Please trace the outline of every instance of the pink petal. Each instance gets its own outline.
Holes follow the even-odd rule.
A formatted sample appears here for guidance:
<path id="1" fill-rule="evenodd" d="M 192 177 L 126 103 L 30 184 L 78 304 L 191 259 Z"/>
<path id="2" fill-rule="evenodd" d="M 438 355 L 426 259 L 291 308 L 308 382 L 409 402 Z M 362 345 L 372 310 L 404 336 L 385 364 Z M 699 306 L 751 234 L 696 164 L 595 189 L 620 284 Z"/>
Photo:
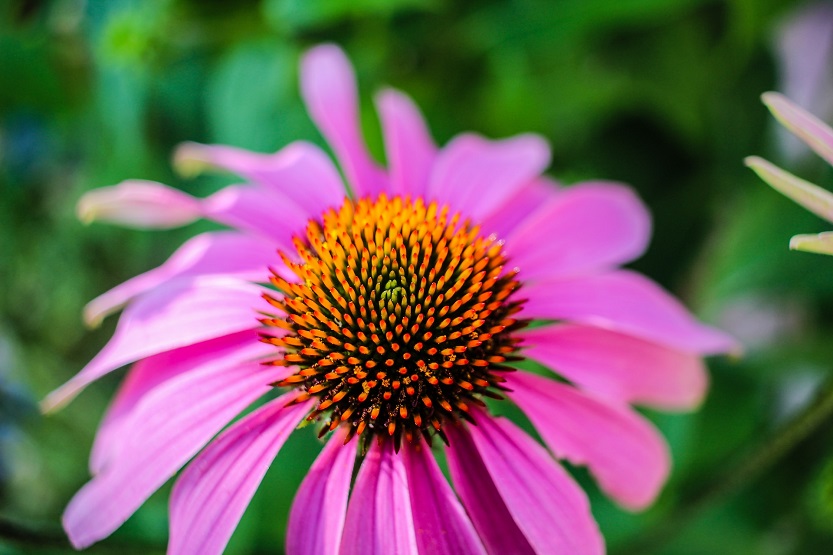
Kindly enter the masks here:
<path id="1" fill-rule="evenodd" d="M 174 227 L 190 223 L 201 217 L 265 237 L 288 249 L 292 248 L 291 237 L 305 228 L 309 217 L 320 213 L 310 214 L 287 196 L 276 191 L 254 186 L 229 186 L 204 199 L 197 199 L 177 190 L 158 183 L 150 182 L 130 181 L 116 186 L 97 189 L 84 196 L 79 202 L 79 216 L 86 221 L 101 220 L 133 227 Z"/>
<path id="2" fill-rule="evenodd" d="M 537 135 L 522 135 L 498 141 L 490 141 L 479 136 L 468 134 L 453 139 L 439 154 L 431 176 L 428 195 L 430 200 L 437 200 L 450 205 L 453 210 L 460 211 L 478 222 L 502 208 L 505 203 L 544 171 L 549 163 L 550 153 L 547 143 Z"/>
<path id="3" fill-rule="evenodd" d="M 786 18 L 780 22 L 777 32 L 777 51 L 785 95 L 807 109 L 817 105 L 821 109 L 827 108 L 826 97 L 830 94 L 828 70 L 833 52 L 833 6 L 826 3 L 809 3 L 790 11 Z"/>
<path id="4" fill-rule="evenodd" d="M 779 93 L 769 92 L 762 96 L 763 101 L 780 123 L 802 140 L 813 150 L 829 163 L 833 165 L 833 130 L 826 124 Z"/>
<path id="5" fill-rule="evenodd" d="M 820 217 L 833 222 L 833 193 L 800 178 L 780 168 L 765 160 L 755 156 L 745 158 L 745 164 L 753 170 L 759 177 L 776 190 Z"/>
<path id="6" fill-rule="evenodd" d="M 424 196 L 428 186 L 429 175 L 437 153 L 437 149 L 431 137 L 424 120 L 418 108 L 408 96 L 397 90 L 387 89 L 378 94 L 376 101 L 382 125 L 389 167 L 392 193 L 415 196 Z"/>
<path id="7" fill-rule="evenodd" d="M 129 434 L 130 417 L 148 392 L 173 378 L 201 367 L 215 359 L 231 360 L 241 363 L 258 355 L 269 356 L 275 352 L 275 347 L 259 342 L 257 332 L 252 329 L 166 352 L 143 359 L 133 365 L 110 405 L 100 425 L 91 451 L 90 470 L 92 474 L 98 474 L 112 456 L 119 442 Z M 252 348 L 258 349 L 257 353 L 252 353 Z"/>
<path id="8" fill-rule="evenodd" d="M 405 555 L 418 554 L 407 479 L 402 457 L 394 452 L 392 441 L 386 441 L 381 445 L 374 441 L 360 468 L 349 504 L 340 550 L 340 555 Z"/>
<path id="9" fill-rule="evenodd" d="M 91 382 L 124 365 L 148 356 L 259 326 L 255 310 L 263 304 L 261 297 L 262 290 L 259 286 L 224 277 L 201 276 L 194 278 L 183 278 L 170 282 L 166 287 L 153 290 L 138 298 L 126 308 L 110 341 L 88 365 L 61 387 L 49 394 L 42 404 L 43 411 L 55 411 L 69 401 Z"/>
<path id="10" fill-rule="evenodd" d="M 490 554 L 527 555 L 535 555 L 535 552 L 518 526 L 497 489 L 494 480 L 485 465 L 470 435 L 466 429 L 456 426 L 446 426 L 444 429 L 448 435 L 450 445 L 446 452 L 450 473 L 456 490 L 464 504 L 470 517 L 482 540 Z"/>
<path id="11" fill-rule="evenodd" d="M 544 207 L 520 225 L 506 239 L 506 249 L 513 265 L 520 268 L 522 278 L 526 281 L 576 275 L 617 266 L 639 257 L 647 248 L 651 231 L 650 217 L 646 208 L 630 188 L 618 184 L 601 182 L 588 182 L 564 189 Z"/>
<path id="12" fill-rule="evenodd" d="M 477 425 L 467 427 L 474 445 L 508 511 L 536 553 L 583 555 L 602 555 L 605 551 L 603 539 L 593 518 L 586 495 L 566 472 L 550 456 L 545 449 L 506 419 L 500 418 L 494 419 L 481 413 L 475 415 Z M 465 472 L 465 467 L 453 469 L 460 464 L 465 465 L 466 461 L 458 461 L 451 469 L 456 484 L 456 473 Z M 457 432 L 452 440 L 452 452 L 455 443 L 464 432 Z"/>
<path id="13" fill-rule="evenodd" d="M 418 549 L 421 555 L 454 555 L 486 553 L 482 544 L 469 518 L 439 468 L 428 446 L 423 444 L 414 445 L 404 444 L 399 455 L 403 455 L 410 491 L 414 493 L 411 497 L 411 505 Z"/>
<path id="14" fill-rule="evenodd" d="M 357 196 L 373 195 L 380 192 L 386 187 L 384 174 L 371 159 L 365 147 L 361 133 L 358 111 L 358 95 L 355 74 L 349 60 L 340 48 L 330 43 L 310 49 L 303 58 L 301 68 L 301 90 L 310 116 L 335 152 L 344 171 Z"/>
<path id="15" fill-rule="evenodd" d="M 559 194 L 559 185 L 552 179 L 542 176 L 526 185 L 503 205 L 500 210 L 494 212 L 483 220 L 480 226 L 482 233 L 486 236 L 493 234 L 497 237 L 504 240 L 518 227 L 524 224 L 526 220 L 548 205 L 549 201 Z"/>
<path id="16" fill-rule="evenodd" d="M 604 542 L 592 515 L 586 495 L 562 467 L 554 461 L 546 450 L 508 420 L 479 414 L 476 419 L 478 425 L 469 427 L 473 441 L 508 509 L 532 546 L 540 553 L 569 553 L 573 555 L 604 554 Z"/>
<path id="17" fill-rule="evenodd" d="M 348 497 L 356 453 L 354 445 L 342 445 L 346 435 L 343 427 L 328 442 L 310 469 L 300 487 L 293 502 L 287 527 L 286 552 L 292 555 L 334 555 L 338 553 L 346 514 Z"/>
<path id="18" fill-rule="evenodd" d="M 205 449 L 186 469 L 175 484 L 170 503 L 170 536 L 168 550 L 169 555 L 199 553 L 205 555 L 222 553 L 245 510 L 273 460 L 288 437 L 312 406 L 310 402 L 286 406 L 297 393 L 291 392 L 272 401 L 247 416 L 229 428 Z"/>
<path id="19" fill-rule="evenodd" d="M 286 250 L 292 249 L 292 236 L 303 232 L 310 216 L 295 203 L 281 196 L 259 187 L 249 186 L 227 186 L 203 201 L 203 209 L 205 217 L 231 227 L 261 236 L 277 243 L 276 247 Z"/>
<path id="20" fill-rule="evenodd" d="M 738 345 L 730 336 L 718 330 L 697 322 L 682 304 L 656 284 L 643 276 L 634 272 L 622 270 L 570 279 L 540 281 L 524 287 L 523 293 L 529 300 L 523 310 L 524 317 L 574 321 L 632 335 L 691 353 L 712 354 L 738 351 Z"/>
<path id="21" fill-rule="evenodd" d="M 833 5 L 825 2 L 812 2 L 789 10 L 785 19 L 779 22 L 776 32 L 776 50 L 781 87 L 786 97 L 826 121 L 832 114 L 829 100 L 833 94 L 833 83 L 829 71 L 833 57 Z M 788 137 L 793 141 L 785 141 L 782 136 L 781 147 L 793 162 L 807 151 L 795 137 Z"/>
<path id="22" fill-rule="evenodd" d="M 114 186 L 97 188 L 84 194 L 78 202 L 77 207 L 78 218 L 86 223 L 101 221 L 142 229 L 159 228 L 165 229 L 183 226 L 197 220 L 201 214 L 199 201 L 191 196 L 156 182 L 140 180 L 129 180 Z"/>
<path id="23" fill-rule="evenodd" d="M 704 397 L 708 386 L 708 377 L 705 366 L 698 355 L 676 350 L 629 335 L 590 326 L 568 324 L 542 327 L 524 331 L 525 347 L 524 355 L 541 363 L 582 388 L 619 403 L 640 403 L 664 409 L 692 409 L 699 405 Z"/>
<path id="24" fill-rule="evenodd" d="M 206 363 L 174 378 L 146 393 L 134 409 L 111 460 L 105 469 L 82 489 L 71 501 L 64 515 L 63 524 L 75 548 L 83 548 L 111 534 L 155 491 L 162 485 L 241 411 L 270 389 L 269 383 L 281 377 L 274 367 L 265 367 L 257 362 L 241 363 L 234 357 L 226 356 Z"/>
<path id="25" fill-rule="evenodd" d="M 246 281 L 267 282 L 270 265 L 280 261 L 275 246 L 261 239 L 229 231 L 203 233 L 188 240 L 161 266 L 130 279 L 91 301 L 84 309 L 84 320 L 88 325 L 97 326 L 103 318 L 122 307 L 135 297 L 178 277 L 206 275 L 225 275 Z M 280 268 L 283 264 L 275 264 Z"/>
<path id="26" fill-rule="evenodd" d="M 184 143 L 177 148 L 174 158 L 176 166 L 187 175 L 199 173 L 205 167 L 214 167 L 227 170 L 286 198 L 303 208 L 307 215 L 316 216 L 329 207 L 340 205 L 347 194 L 338 172 L 328 156 L 317 146 L 298 140 L 274 154 L 263 154 L 221 145 L 206 145 L 195 143 Z"/>
<path id="27" fill-rule="evenodd" d="M 630 409 L 601 402 L 569 385 L 523 372 L 517 372 L 507 377 L 507 386 L 512 390 L 508 395 L 528 416 L 555 455 L 578 465 L 586 464 L 598 481 L 602 490 L 626 508 L 639 511 L 650 505 L 657 497 L 670 472 L 670 458 L 667 446 L 659 433 L 649 422 Z"/>
<path id="28" fill-rule="evenodd" d="M 790 249 L 823 254 L 833 255 L 833 232 L 825 232 L 818 234 L 805 234 L 793 236 L 790 241 Z"/>

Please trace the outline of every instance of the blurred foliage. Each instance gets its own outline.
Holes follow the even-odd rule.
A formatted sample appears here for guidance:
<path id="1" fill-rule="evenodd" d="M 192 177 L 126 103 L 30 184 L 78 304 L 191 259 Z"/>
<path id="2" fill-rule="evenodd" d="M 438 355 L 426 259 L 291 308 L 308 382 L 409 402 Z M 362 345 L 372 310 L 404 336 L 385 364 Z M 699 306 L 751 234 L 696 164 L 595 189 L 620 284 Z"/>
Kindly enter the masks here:
<path id="1" fill-rule="evenodd" d="M 772 48 L 776 23 L 802 4 L 785 0 L 320 0 L 13 0 L 0 3 L 0 342 L 16 355 L 3 356 L 0 382 L 0 517 L 30 524 L 31 542 L 0 543 L 0 555 L 34 552 L 63 553 L 58 515 L 87 476 L 86 461 L 95 428 L 119 377 L 103 379 L 59 415 L 43 419 L 32 410 L 33 403 L 81 368 L 113 332 L 113 319 L 92 332 L 83 328 L 79 317 L 85 301 L 129 277 L 161 263 L 196 228 L 150 233 L 78 224 L 73 204 L 84 191 L 128 178 L 156 179 L 204 196 L 228 181 L 217 176 L 182 182 L 168 165 L 172 147 L 184 140 L 224 143 L 270 152 L 298 138 L 323 143 L 303 109 L 298 93 L 298 55 L 311 44 L 329 40 L 343 45 L 356 65 L 362 90 L 362 121 L 373 152 L 383 156 L 371 94 L 385 83 L 407 90 L 421 105 L 439 142 L 465 129 L 497 137 L 528 131 L 544 134 L 554 147 L 552 174 L 566 183 L 596 178 L 629 182 L 647 202 L 655 217 L 655 236 L 649 253 L 634 265 L 685 299 L 699 314 L 738 335 L 748 347 L 742 360 L 714 360 L 712 394 L 696 415 L 650 414 L 669 439 L 676 465 L 671 482 L 657 505 L 642 515 L 624 513 L 602 497 L 581 468 L 575 472 L 588 489 L 611 554 L 632 552 L 632 546 L 665 528 L 665 537 L 640 552 L 668 555 L 780 555 L 833 553 L 833 427 L 823 426 L 740 492 L 715 498 L 680 524 L 674 516 L 736 460 L 804 406 L 833 367 L 833 259 L 787 251 L 787 240 L 793 233 L 821 231 L 824 224 L 765 187 L 740 162 L 753 152 L 787 165 L 775 146 L 774 124 L 759 101 L 759 93 L 779 86 Z M 280 553 L 289 504 L 318 446 L 311 434 L 299 433 L 283 449 L 228 548 L 230 553 Z M 167 530 L 167 485 L 95 552 L 163 552 Z M 830 170 L 815 161 L 791 169 L 826 186 L 833 184 Z"/>

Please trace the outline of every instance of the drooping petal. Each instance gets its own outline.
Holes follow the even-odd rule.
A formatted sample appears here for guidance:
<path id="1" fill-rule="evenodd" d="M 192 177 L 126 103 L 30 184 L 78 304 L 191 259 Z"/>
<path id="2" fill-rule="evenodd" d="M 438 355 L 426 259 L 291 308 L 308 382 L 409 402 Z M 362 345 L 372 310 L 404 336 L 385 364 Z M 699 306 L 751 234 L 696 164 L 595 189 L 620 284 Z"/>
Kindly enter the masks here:
<path id="1" fill-rule="evenodd" d="M 514 265 L 520 268 L 522 277 L 525 281 L 577 275 L 617 266 L 639 257 L 647 248 L 651 230 L 650 216 L 644 205 L 630 188 L 619 184 L 602 182 L 588 182 L 563 189 L 555 198 L 516 229 L 506 240 L 506 249 Z"/>
<path id="2" fill-rule="evenodd" d="M 505 504 L 468 431 L 454 426 L 444 427 L 451 443 L 447 450 L 448 464 L 453 483 L 485 546 L 490 554 L 535 555 L 534 551 Z"/>
<path id="3" fill-rule="evenodd" d="M 305 226 L 310 216 L 301 208 L 289 199 L 259 187 L 249 186 L 227 186 L 203 201 L 203 209 L 205 217 L 231 227 L 255 234 L 277 243 L 276 247 L 287 249 L 292 248 L 291 237 Z"/>
<path id="4" fill-rule="evenodd" d="M 327 155 L 315 145 L 297 140 L 274 154 L 264 154 L 222 145 L 206 145 L 188 142 L 178 146 L 174 156 L 174 163 L 183 175 L 196 175 L 208 167 L 218 168 L 234 173 L 285 197 L 302 207 L 309 216 L 319 215 L 326 208 L 340 205 L 344 198 L 346 191 L 337 170 Z"/>
<path id="5" fill-rule="evenodd" d="M 720 331 L 700 323 L 688 312 L 682 304 L 651 280 L 634 272 L 621 270 L 600 274 L 569 279 L 540 281 L 525 287 L 522 293 L 529 299 L 522 312 L 525 317 L 571 321 L 595 326 L 632 335 L 691 353 L 713 354 L 737 351 L 739 347 L 731 337 Z"/>
<path id="6" fill-rule="evenodd" d="M 386 441 L 381 445 L 374 441 L 361 466 L 350 498 L 339 555 L 414 555 L 418 553 L 406 473 L 402 459 L 394 450 L 392 441 Z"/>
<path id="7" fill-rule="evenodd" d="M 522 225 L 537 212 L 547 206 L 550 201 L 559 193 L 559 186 L 553 179 L 543 176 L 525 185 L 499 209 L 493 212 L 483 220 L 480 226 L 482 233 L 486 236 L 493 234 L 498 238 L 504 240 L 518 227 Z"/>
<path id="8" fill-rule="evenodd" d="M 707 392 L 708 378 L 705 366 L 700 356 L 670 348 L 626 334 L 590 326 L 567 324 L 541 327 L 524 331 L 520 334 L 525 340 L 524 355 L 541 363 L 582 388 L 619 403 L 643 404 L 667 410 L 696 408 Z"/>
<path id="9" fill-rule="evenodd" d="M 787 16 L 779 22 L 776 31 L 775 52 L 778 64 L 779 88 L 792 102 L 825 120 L 833 114 L 829 100 L 833 95 L 833 79 L 830 74 L 829 69 L 833 60 L 833 5 L 826 2 L 810 2 L 789 10 Z M 806 153 L 807 149 L 799 139 L 793 136 L 786 137 L 786 129 L 780 142 L 781 149 L 786 153 L 792 163 Z"/>
<path id="10" fill-rule="evenodd" d="M 489 553 L 508 553 L 514 555 L 535 555 L 535 553 L 504 502 L 491 476 L 467 431 L 446 425 L 445 430 L 448 435 L 450 444 L 446 452 L 448 456 L 448 466 L 454 486 L 486 548 Z"/>
<path id="11" fill-rule="evenodd" d="M 201 276 L 194 278 L 184 278 L 172 281 L 166 287 L 153 290 L 138 298 L 124 310 L 111 341 L 82 370 L 61 387 L 49 394 L 42 404 L 43 411 L 53 411 L 68 402 L 91 382 L 124 365 L 148 356 L 259 326 L 255 309 L 261 305 L 262 289 L 258 286 L 226 277 Z"/>
<path id="12" fill-rule="evenodd" d="M 310 116 L 335 152 L 347 178 L 358 197 L 381 192 L 386 186 L 384 174 L 372 160 L 367 152 L 360 129 L 358 109 L 358 96 L 355 73 L 349 60 L 340 48 L 331 43 L 311 48 L 304 56 L 301 66 L 301 91 Z"/>
<path id="13" fill-rule="evenodd" d="M 506 419 L 490 417 L 478 412 L 475 416 L 477 425 L 454 431 L 450 437 L 449 464 L 454 483 L 469 481 L 464 475 L 468 470 L 471 460 L 479 459 L 491 478 L 507 511 L 535 553 L 583 555 L 602 555 L 605 551 L 603 539 L 593 518 L 586 495 L 561 466 L 556 463 L 545 449 Z M 458 486 L 462 498 L 489 550 L 498 553 L 514 552 L 505 538 L 491 539 L 495 532 L 484 529 L 489 525 L 503 526 L 491 516 L 484 522 L 478 522 L 491 507 L 474 508 L 479 492 L 465 492 Z M 469 446 L 463 438 L 467 433 L 471 438 Z"/>
<path id="14" fill-rule="evenodd" d="M 818 234 L 798 235 L 791 238 L 790 245 L 790 249 L 823 254 L 833 254 L 833 232 L 826 232 Z"/>
<path id="15" fill-rule="evenodd" d="M 264 282 L 268 280 L 268 267 L 280 260 L 273 244 L 258 238 L 231 231 L 219 231 L 200 234 L 188 240 L 161 266 L 132 278 L 92 300 L 84 309 L 84 321 L 91 326 L 96 326 L 108 315 L 122 307 L 135 297 L 178 277 L 206 275 L 224 275 L 247 281 Z"/>
<path id="16" fill-rule="evenodd" d="M 170 503 L 170 534 L 168 553 L 172 555 L 199 553 L 203 555 L 221 554 L 266 472 L 285 441 L 311 407 L 310 401 L 290 406 L 286 406 L 297 393 L 292 392 L 275 399 L 234 424 L 209 445 L 185 470 L 175 484 Z"/>
<path id="17" fill-rule="evenodd" d="M 90 472 L 97 475 L 112 457 L 117 448 L 118 443 L 129 434 L 130 417 L 148 392 L 175 377 L 202 367 L 208 362 L 221 359 L 232 362 L 243 362 L 274 354 L 275 347 L 258 341 L 258 334 L 254 329 L 241 332 L 165 352 L 140 360 L 131 368 L 110 405 L 97 431 L 90 458 Z"/>
<path id="18" fill-rule="evenodd" d="M 115 223 L 123 226 L 144 229 L 158 228 L 163 229 L 179 227 L 193 222 L 202 215 L 198 200 L 180 191 L 155 182 L 140 180 L 128 180 L 114 186 L 97 188 L 84 194 L 77 203 L 77 212 L 79 219 L 86 223 L 97 221 Z"/>
<path id="19" fill-rule="evenodd" d="M 397 90 L 387 89 L 377 95 L 376 102 L 382 125 L 389 168 L 392 193 L 415 196 L 424 196 L 427 189 L 430 172 L 436 156 L 437 150 L 419 109 L 407 95 Z"/>
<path id="20" fill-rule="evenodd" d="M 658 431 L 645 419 L 624 405 L 616 406 L 602 402 L 566 384 L 524 372 L 515 372 L 507 377 L 507 386 L 512 390 L 508 395 L 527 415 L 555 455 L 578 465 L 586 464 L 599 483 L 601 489 L 624 507 L 633 510 L 640 510 L 650 505 L 658 495 L 670 472 L 670 458 L 667 446 Z"/>
<path id="21" fill-rule="evenodd" d="M 813 115 L 798 106 L 780 93 L 769 92 L 762 95 L 762 99 L 779 122 L 801 139 L 812 149 L 829 163 L 833 165 L 833 130 Z"/>
<path id="22" fill-rule="evenodd" d="M 778 191 L 813 213 L 833 223 L 833 193 L 797 177 L 792 174 L 781 169 L 767 161 L 755 156 L 745 158 L 745 163 L 763 180 Z"/>
<path id="23" fill-rule="evenodd" d="M 423 444 L 413 445 L 406 443 L 399 454 L 403 455 L 411 496 L 411 505 L 418 549 L 421 555 L 464 555 L 486 554 L 484 548 L 468 516 L 450 487 L 433 457 L 429 447 Z"/>
<path id="24" fill-rule="evenodd" d="M 227 358 L 211 361 L 171 380 L 147 393 L 135 409 L 114 453 L 114 457 L 103 471 L 79 491 L 70 503 L 63 517 L 64 526 L 75 548 L 83 548 L 109 535 L 122 524 L 160 487 L 240 412 L 270 389 L 269 383 L 281 377 L 274 367 L 268 368 L 256 362 L 241 364 Z"/>
<path id="25" fill-rule="evenodd" d="M 492 142 L 477 135 L 465 134 L 454 139 L 439 153 L 430 178 L 428 198 L 448 203 L 452 208 L 478 221 L 501 208 L 503 204 L 531 181 L 539 177 L 549 163 L 550 153 L 548 143 L 538 136 L 529 134 Z"/>
<path id="26" fill-rule="evenodd" d="M 115 186 L 96 189 L 80 199 L 78 209 L 80 217 L 88 222 L 99 220 L 131 227 L 148 228 L 152 227 L 163 228 L 176 227 L 190 223 L 199 218 L 206 218 L 245 231 L 259 235 L 286 248 L 291 248 L 291 236 L 304 226 L 311 215 L 288 197 L 277 192 L 254 186 L 229 186 L 204 199 L 199 199 L 159 183 L 143 181 L 130 181 Z"/>
<path id="27" fill-rule="evenodd" d="M 342 445 L 346 435 L 343 427 L 328 442 L 310 469 L 300 487 L 292 504 L 286 535 L 286 552 L 290 555 L 338 555 L 347 508 L 348 496 L 356 454 L 354 445 Z"/>

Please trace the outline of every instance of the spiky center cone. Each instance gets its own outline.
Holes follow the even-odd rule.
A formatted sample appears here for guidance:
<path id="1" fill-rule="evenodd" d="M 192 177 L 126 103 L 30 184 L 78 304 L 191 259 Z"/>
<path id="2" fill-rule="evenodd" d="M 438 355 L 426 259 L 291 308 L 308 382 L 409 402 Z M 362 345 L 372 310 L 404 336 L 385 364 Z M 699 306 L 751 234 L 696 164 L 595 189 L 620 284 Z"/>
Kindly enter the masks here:
<path id="1" fill-rule="evenodd" d="M 409 441 L 437 433 L 445 440 L 442 428 L 448 422 L 467 417 L 471 404 L 483 405 L 480 395 L 501 399 L 501 373 L 512 369 L 502 365 L 513 357 L 519 342 L 511 333 L 527 324 L 512 317 L 522 304 L 512 298 L 520 285 L 515 270 L 506 271 L 501 244 L 493 237 L 481 237 L 478 228 L 434 203 L 427 205 L 420 199 L 381 196 L 376 199 L 347 200 L 340 208 L 326 211 L 321 221 L 309 220 L 305 238 L 294 238 L 299 264 L 281 252 L 285 263 L 300 280 L 291 283 L 274 274 L 270 280 L 283 295 L 265 295 L 283 315 L 262 320 L 266 325 L 280 328 L 279 338 L 264 332 L 263 340 L 282 348 L 284 355 L 274 364 L 297 367 L 297 372 L 276 385 L 301 388 L 300 401 L 316 396 L 320 401 L 308 419 L 326 419 L 322 434 L 341 425 L 350 425 L 348 440 L 357 433 L 368 439 L 376 434 L 393 436 L 398 446 L 403 437 Z"/>

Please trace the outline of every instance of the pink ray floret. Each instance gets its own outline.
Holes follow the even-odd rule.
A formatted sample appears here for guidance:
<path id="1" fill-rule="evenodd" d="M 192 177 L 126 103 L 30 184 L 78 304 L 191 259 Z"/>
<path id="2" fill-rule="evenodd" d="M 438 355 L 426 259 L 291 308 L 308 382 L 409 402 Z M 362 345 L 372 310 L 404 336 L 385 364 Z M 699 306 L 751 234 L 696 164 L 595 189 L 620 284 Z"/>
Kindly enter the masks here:
<path id="1" fill-rule="evenodd" d="M 745 159 L 746 164 L 762 179 L 772 187 L 808 210 L 828 221 L 833 223 L 833 194 L 784 170 L 757 156 L 751 156 Z M 833 165 L 833 129 L 780 94 L 771 92 L 763 95 L 763 100 L 777 119 L 789 130 L 829 163 Z M 833 232 L 825 232 L 818 234 L 806 234 L 793 236 L 789 244 L 791 249 L 824 254 L 833 254 Z"/>

